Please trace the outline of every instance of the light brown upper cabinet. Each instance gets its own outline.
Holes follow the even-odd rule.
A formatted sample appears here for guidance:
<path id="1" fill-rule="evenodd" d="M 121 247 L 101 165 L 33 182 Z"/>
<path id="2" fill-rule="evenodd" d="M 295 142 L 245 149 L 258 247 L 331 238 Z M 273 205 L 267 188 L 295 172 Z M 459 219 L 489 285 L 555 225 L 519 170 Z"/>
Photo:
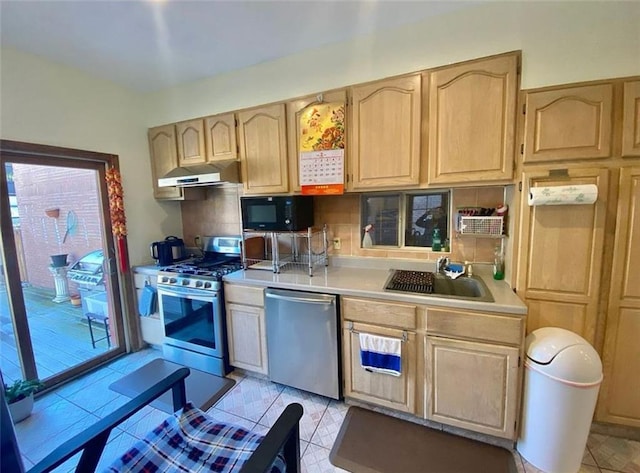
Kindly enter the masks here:
<path id="1" fill-rule="evenodd" d="M 204 123 L 202 119 L 197 119 L 176 123 L 176 131 L 178 155 L 178 163 L 180 167 L 204 163 L 206 162 L 204 130 Z"/>
<path id="2" fill-rule="evenodd" d="M 158 179 L 177 167 L 178 165 L 176 134 L 175 126 L 171 124 L 148 129 L 148 137 L 151 163 L 154 197 L 159 200 L 183 200 L 191 196 L 196 198 L 196 194 L 201 195 L 205 192 L 200 189 L 185 189 L 177 187 L 158 187 Z"/>
<path id="3" fill-rule="evenodd" d="M 636 157 L 640 156 L 640 80 L 624 82 L 623 103 L 622 157 Z"/>
<path id="4" fill-rule="evenodd" d="M 513 179 L 514 154 L 519 52 L 504 55 L 440 69 L 430 73 L 429 89 L 428 158 L 428 184 L 460 184 L 490 182 L 507 182 Z"/>
<path id="5" fill-rule="evenodd" d="M 238 158 L 236 136 L 235 117 L 233 113 L 228 113 L 204 118 L 206 158 L 207 162 L 214 162 L 224 160 L 234 160 Z"/>
<path id="6" fill-rule="evenodd" d="M 534 171 L 523 173 L 523 192 L 521 214 L 521 230 L 518 260 L 517 293 L 528 305 L 528 333 L 543 326 L 554 326 L 564 328 L 577 333 L 593 344 L 595 336 L 598 307 L 601 295 L 601 279 L 608 192 L 609 169 L 569 169 L 567 176 L 550 177 L 548 172 Z M 594 184 L 598 186 L 598 199 L 594 204 L 529 206 L 527 200 L 528 189 L 534 187 L 577 185 Z"/>
<path id="7" fill-rule="evenodd" d="M 600 393 L 596 418 L 601 421 L 640 427 L 640 345 L 638 341 L 640 334 L 640 274 L 638 270 L 640 263 L 640 167 L 622 168 L 620 180 L 611 282 L 607 314 L 605 338 L 603 350 L 604 381 Z"/>
<path id="8" fill-rule="evenodd" d="M 186 166 L 207 163 L 224 160 L 237 160 L 237 151 L 235 125 L 235 118 L 233 112 L 209 117 L 176 123 L 176 129 L 178 148 L 178 161 L 180 166 Z"/>
<path id="9" fill-rule="evenodd" d="M 245 193 L 250 194 L 262 194 L 285 193 L 289 190 L 285 107 L 283 103 L 238 112 L 238 135 L 242 176 Z"/>
<path id="10" fill-rule="evenodd" d="M 349 150 L 349 165 L 352 177 L 349 184 L 349 190 L 368 190 L 382 188 L 404 188 L 419 185 L 421 110 L 421 77 L 419 73 L 409 76 L 385 80 L 352 87 L 351 92 L 352 99 L 351 120 L 348 124 Z"/>
<path id="11" fill-rule="evenodd" d="M 341 102 L 346 104 L 346 90 L 338 90 L 305 97 L 286 103 L 286 112 L 287 116 L 289 169 L 290 189 L 291 192 L 301 192 L 299 170 L 299 139 L 301 135 L 300 119 L 302 114 L 307 107 L 323 103 Z"/>
<path id="12" fill-rule="evenodd" d="M 555 88 L 528 92 L 525 97 L 525 115 L 523 163 L 531 163 L 596 158 L 605 158 L 611 156 L 612 131 L 613 83 L 602 83 L 591 85 Z"/>

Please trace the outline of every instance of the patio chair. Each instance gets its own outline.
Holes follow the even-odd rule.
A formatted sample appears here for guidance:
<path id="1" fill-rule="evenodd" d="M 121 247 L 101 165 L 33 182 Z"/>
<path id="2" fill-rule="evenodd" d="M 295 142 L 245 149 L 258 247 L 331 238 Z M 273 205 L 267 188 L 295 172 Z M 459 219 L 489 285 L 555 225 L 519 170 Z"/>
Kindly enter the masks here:
<path id="1" fill-rule="evenodd" d="M 156 384 L 92 426 L 65 442 L 30 469 L 29 473 L 52 471 L 77 453 L 82 452 L 75 471 L 83 473 L 95 471 L 112 429 L 167 391 L 172 389 L 174 414 L 121 456 L 108 471 L 127 471 L 188 472 L 211 471 L 249 473 L 275 472 L 300 473 L 299 421 L 303 413 L 302 405 L 295 403 L 289 404 L 264 437 L 247 431 L 241 427 L 217 422 L 186 401 L 185 384 L 184 380 L 189 374 L 189 368 L 181 368 Z M 2 391 L 1 431 L 1 471 L 25 473 L 13 427 L 3 392 Z"/>

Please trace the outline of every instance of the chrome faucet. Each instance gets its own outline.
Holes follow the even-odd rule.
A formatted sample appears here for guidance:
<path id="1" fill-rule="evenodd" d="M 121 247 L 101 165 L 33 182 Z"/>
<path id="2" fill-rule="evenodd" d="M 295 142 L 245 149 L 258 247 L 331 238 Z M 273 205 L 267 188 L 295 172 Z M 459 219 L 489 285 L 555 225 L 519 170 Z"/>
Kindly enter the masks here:
<path id="1" fill-rule="evenodd" d="M 450 261 L 448 257 L 443 256 L 439 256 L 436 262 L 436 272 L 442 272 L 448 265 Z"/>

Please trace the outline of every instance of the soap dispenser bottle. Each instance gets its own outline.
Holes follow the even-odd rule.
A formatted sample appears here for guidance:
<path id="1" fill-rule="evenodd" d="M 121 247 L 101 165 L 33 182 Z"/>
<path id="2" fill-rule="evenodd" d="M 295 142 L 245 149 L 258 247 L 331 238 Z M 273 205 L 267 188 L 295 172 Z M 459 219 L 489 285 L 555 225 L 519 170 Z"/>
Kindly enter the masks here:
<path id="1" fill-rule="evenodd" d="M 441 240 L 440 231 L 438 227 L 437 227 L 433 229 L 432 242 L 432 251 L 436 252 L 437 251 L 438 252 L 442 250 L 442 245 Z"/>

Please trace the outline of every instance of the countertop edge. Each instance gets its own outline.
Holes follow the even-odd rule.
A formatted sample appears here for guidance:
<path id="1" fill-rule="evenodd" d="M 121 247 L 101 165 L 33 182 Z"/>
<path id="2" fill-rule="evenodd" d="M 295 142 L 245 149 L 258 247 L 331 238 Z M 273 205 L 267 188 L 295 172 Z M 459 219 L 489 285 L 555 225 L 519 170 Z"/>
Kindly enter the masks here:
<path id="1" fill-rule="evenodd" d="M 239 271 L 224 276 L 223 281 L 225 282 L 257 287 L 269 287 L 319 293 L 331 293 L 346 296 L 401 302 L 429 306 L 446 307 L 523 316 L 527 315 L 527 307 L 505 282 L 488 281 L 486 275 L 481 276 L 494 296 L 496 302 L 484 302 L 424 295 L 406 294 L 384 291 L 382 288 L 388 274 L 388 270 L 368 270 L 367 274 L 374 280 L 373 284 L 376 288 L 365 288 L 349 287 L 342 281 L 337 281 L 338 275 L 350 270 L 346 268 L 332 268 L 331 272 L 334 277 L 323 277 L 319 275 L 311 277 L 299 274 L 276 274 L 268 271 L 252 270 Z M 314 284 L 314 278 L 322 278 L 322 284 Z M 287 281 L 286 278 L 297 279 L 304 282 L 291 280 Z"/>

